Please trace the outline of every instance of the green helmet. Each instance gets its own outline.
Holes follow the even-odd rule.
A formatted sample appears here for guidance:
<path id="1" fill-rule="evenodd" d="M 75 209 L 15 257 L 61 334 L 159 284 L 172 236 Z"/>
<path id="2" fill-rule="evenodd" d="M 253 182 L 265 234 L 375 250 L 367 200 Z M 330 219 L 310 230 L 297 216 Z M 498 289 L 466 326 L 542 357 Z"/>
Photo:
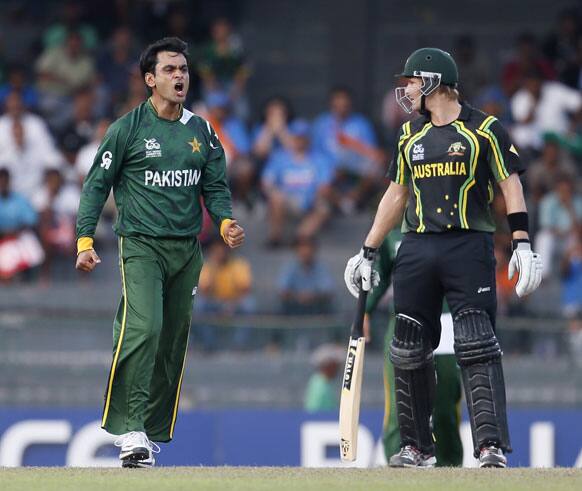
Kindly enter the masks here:
<path id="1" fill-rule="evenodd" d="M 447 52 L 437 48 L 420 48 L 410 55 L 404 65 L 404 71 L 397 76 L 402 77 L 421 77 L 421 72 L 434 73 L 440 73 L 440 83 L 454 87 L 459 83 L 459 71 L 453 57 Z"/>
<path id="2" fill-rule="evenodd" d="M 450 54 L 437 48 L 421 48 L 412 53 L 407 60 L 403 72 L 395 76 L 408 78 L 417 77 L 422 78 L 423 84 L 420 90 L 422 95 L 428 96 L 442 84 L 447 86 L 456 87 L 459 81 L 457 65 Z M 412 100 L 405 93 L 404 88 L 400 87 L 396 89 L 396 98 L 399 105 L 408 113 L 412 112 Z"/>

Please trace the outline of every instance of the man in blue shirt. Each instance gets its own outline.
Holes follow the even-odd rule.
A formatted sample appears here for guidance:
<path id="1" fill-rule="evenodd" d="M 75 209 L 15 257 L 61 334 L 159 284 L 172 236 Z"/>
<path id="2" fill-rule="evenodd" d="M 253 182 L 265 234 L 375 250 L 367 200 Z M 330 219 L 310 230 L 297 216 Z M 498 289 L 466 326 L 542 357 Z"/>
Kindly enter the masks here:
<path id="1" fill-rule="evenodd" d="M 284 266 L 279 279 L 279 293 L 283 306 L 283 312 L 291 314 L 315 314 L 328 312 L 331 310 L 334 287 L 333 281 L 329 270 L 317 257 L 317 247 L 315 241 L 309 238 L 299 238 L 296 243 L 296 257 Z"/>
<path id="2" fill-rule="evenodd" d="M 275 152 L 268 161 L 262 175 L 262 186 L 268 200 L 270 229 L 268 245 L 275 247 L 281 245 L 284 232 L 285 220 L 288 215 L 299 217 L 300 222 L 295 235 L 303 237 L 311 237 L 315 235 L 330 215 L 329 199 L 331 190 L 330 185 L 332 177 L 330 163 L 320 155 L 310 150 L 309 134 L 310 130 L 309 124 L 304 120 L 296 120 L 289 126 L 290 140 L 290 149 L 281 149 Z"/>
<path id="3" fill-rule="evenodd" d="M 10 175 L 8 170 L 4 168 L 0 168 L 0 238 L 6 235 L 18 233 L 23 229 L 33 227 L 37 222 L 37 214 L 33 207 L 23 195 L 11 191 L 10 186 Z"/>
<path id="4" fill-rule="evenodd" d="M 314 149 L 322 153 L 333 162 L 335 173 L 334 188 L 337 192 L 336 202 L 344 212 L 348 213 L 364 203 L 371 195 L 378 178 L 382 176 L 382 165 L 384 158 L 382 153 L 378 148 L 373 126 L 363 115 L 353 112 L 353 99 L 351 91 L 344 87 L 337 87 L 331 91 L 329 102 L 329 110 L 318 117 L 314 123 L 313 140 Z"/>

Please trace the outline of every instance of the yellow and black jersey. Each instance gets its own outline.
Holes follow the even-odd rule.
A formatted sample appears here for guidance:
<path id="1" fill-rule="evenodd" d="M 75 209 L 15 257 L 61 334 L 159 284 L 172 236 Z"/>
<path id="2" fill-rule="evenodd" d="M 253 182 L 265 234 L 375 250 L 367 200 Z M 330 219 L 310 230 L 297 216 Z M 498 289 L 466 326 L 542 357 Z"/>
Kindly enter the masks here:
<path id="1" fill-rule="evenodd" d="M 402 125 L 397 140 L 396 150 L 387 175 L 393 181 L 401 185 L 408 185 L 411 191 L 403 222 L 403 232 L 445 232 L 451 230 L 471 230 L 492 232 L 496 229 L 489 205 L 493 197 L 493 183 L 505 180 L 511 173 L 524 171 L 518 154 L 506 131 L 497 119 L 463 103 L 459 117 L 449 125 L 437 126 L 432 124 L 429 117 L 423 116 Z"/>

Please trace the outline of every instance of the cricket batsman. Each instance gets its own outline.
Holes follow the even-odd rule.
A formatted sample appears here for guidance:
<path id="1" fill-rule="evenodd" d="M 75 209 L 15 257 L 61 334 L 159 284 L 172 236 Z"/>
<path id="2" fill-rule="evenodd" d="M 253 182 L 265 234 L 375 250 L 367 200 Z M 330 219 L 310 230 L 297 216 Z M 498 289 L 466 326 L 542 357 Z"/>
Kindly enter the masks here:
<path id="1" fill-rule="evenodd" d="M 396 100 L 408 114 L 418 110 L 420 117 L 403 124 L 397 138 L 395 154 L 388 172 L 391 182 L 380 203 L 371 229 L 359 254 L 348 261 L 345 273 L 346 283 L 351 291 L 370 290 L 372 285 L 372 266 L 377 251 L 388 232 L 403 221 L 404 234 L 393 269 L 395 326 L 389 355 L 394 366 L 397 414 L 400 430 L 400 450 L 388 463 L 395 467 L 432 467 L 436 463 L 434 443 L 430 425 L 436 382 L 433 353 L 441 337 L 440 318 L 444 297 L 450 307 L 454 328 L 454 350 L 461 372 L 472 432 L 474 454 L 482 467 L 507 467 L 506 455 L 511 449 L 506 412 L 506 401 L 501 349 L 495 333 L 496 309 L 495 261 L 493 243 L 494 222 L 490 208 L 494 183 L 498 184 L 504 199 L 513 240 L 513 253 L 509 266 L 510 279 L 517 273 L 516 293 L 521 297 L 531 294 L 541 283 L 542 258 L 531 250 L 528 229 L 528 216 L 519 175 L 524 169 L 517 151 L 499 121 L 461 101 L 457 87 L 459 80 L 457 65 L 451 55 L 437 48 L 422 48 L 409 56 L 399 77 L 406 79 L 406 86 L 396 88 Z"/>
<path id="2" fill-rule="evenodd" d="M 230 248 L 239 247 L 244 242 L 244 231 L 232 217 L 231 198 L 225 173 L 225 155 L 221 144 L 209 123 L 183 107 L 189 87 L 187 44 L 177 38 L 164 38 L 148 46 L 140 56 L 140 68 L 150 98 L 113 123 L 107 131 L 83 186 L 77 221 L 77 269 L 90 273 L 100 261 L 93 245 L 93 236 L 104 204 L 112 187 L 118 212 L 114 229 L 118 238 L 122 293 L 114 324 L 113 359 L 105 393 L 102 427 L 110 433 L 120 436 L 115 444 L 121 448 L 119 457 L 123 467 L 152 467 L 159 448 L 154 442 L 168 442 L 173 438 L 186 357 L 193 302 L 203 261 L 198 236 L 202 222 L 202 202 Z"/>
<path id="3" fill-rule="evenodd" d="M 459 432 L 461 389 L 460 372 L 455 359 L 453 343 L 453 326 L 452 317 L 445 300 L 443 304 L 443 312 L 440 317 L 441 329 L 440 343 L 434 352 L 436 376 L 436 388 L 432 418 L 432 425 L 435 445 L 436 467 L 461 467 L 463 459 L 463 449 Z M 385 406 L 383 428 L 383 447 L 387 461 L 400 451 L 400 434 L 396 410 L 396 398 L 394 380 L 394 367 L 389 357 L 391 341 L 394 335 L 395 318 L 391 315 L 387 331 L 384 337 L 384 374 Z M 368 296 L 364 321 L 364 332 L 369 340 L 370 326 L 370 317 L 391 284 L 392 272 L 397 251 L 404 236 L 398 227 L 386 236 L 377 253 L 374 268 L 379 274 L 379 284 L 375 286 Z"/>

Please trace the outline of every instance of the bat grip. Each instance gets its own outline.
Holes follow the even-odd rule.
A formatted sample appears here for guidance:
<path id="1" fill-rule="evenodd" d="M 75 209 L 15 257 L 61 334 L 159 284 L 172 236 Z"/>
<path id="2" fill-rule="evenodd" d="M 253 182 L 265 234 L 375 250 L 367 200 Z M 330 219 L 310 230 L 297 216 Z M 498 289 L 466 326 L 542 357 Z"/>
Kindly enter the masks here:
<path id="1" fill-rule="evenodd" d="M 352 326 L 351 331 L 351 336 L 355 338 L 363 337 L 363 325 L 366 305 L 367 301 L 368 292 L 361 289 L 358 297 L 356 313 Z"/>

